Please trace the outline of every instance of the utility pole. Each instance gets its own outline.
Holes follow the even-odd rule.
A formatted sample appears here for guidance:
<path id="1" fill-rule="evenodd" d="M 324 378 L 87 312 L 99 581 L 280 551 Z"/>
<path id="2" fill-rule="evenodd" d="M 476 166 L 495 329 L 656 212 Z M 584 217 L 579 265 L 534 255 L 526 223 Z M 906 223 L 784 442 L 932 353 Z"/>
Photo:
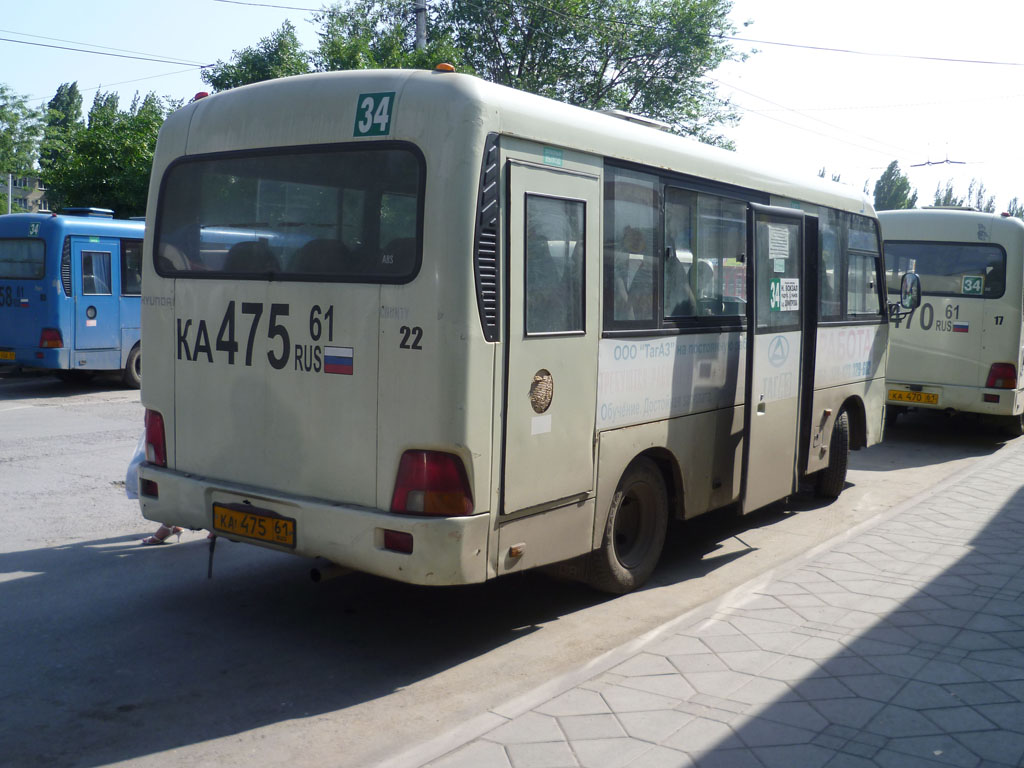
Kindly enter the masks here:
<path id="1" fill-rule="evenodd" d="M 426 46 L 426 0 L 415 0 L 416 36 L 415 48 L 420 51 L 424 50 Z"/>
<path id="2" fill-rule="evenodd" d="M 13 179 L 12 174 L 8 173 L 8 178 L 7 209 L 7 213 L 11 214 L 12 212 Z"/>

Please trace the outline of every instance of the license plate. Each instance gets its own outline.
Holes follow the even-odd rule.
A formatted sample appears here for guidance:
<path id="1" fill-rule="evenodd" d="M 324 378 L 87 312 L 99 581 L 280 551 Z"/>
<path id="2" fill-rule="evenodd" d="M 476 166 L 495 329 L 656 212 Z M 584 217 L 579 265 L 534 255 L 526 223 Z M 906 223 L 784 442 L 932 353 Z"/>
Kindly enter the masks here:
<path id="1" fill-rule="evenodd" d="M 888 400 L 892 401 L 914 403 L 919 403 L 933 405 L 937 405 L 939 401 L 939 395 L 935 393 L 920 392 L 900 390 L 888 390 Z"/>
<path id="2" fill-rule="evenodd" d="M 257 508 L 243 504 L 232 504 L 224 505 L 214 503 L 213 508 L 213 530 L 219 532 L 293 548 L 295 547 L 296 524 L 294 519 L 285 517 L 271 511 Z"/>
<path id="3" fill-rule="evenodd" d="M 0 360 L 15 360 L 15 351 L 0 350 Z"/>

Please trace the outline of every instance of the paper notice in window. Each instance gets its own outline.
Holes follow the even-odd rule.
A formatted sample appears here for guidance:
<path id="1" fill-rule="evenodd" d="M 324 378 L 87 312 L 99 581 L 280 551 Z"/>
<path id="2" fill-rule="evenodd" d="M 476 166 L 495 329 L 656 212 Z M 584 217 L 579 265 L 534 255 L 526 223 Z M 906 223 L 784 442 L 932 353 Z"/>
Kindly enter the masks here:
<path id="1" fill-rule="evenodd" d="M 790 252 L 790 232 L 788 227 L 768 224 L 769 244 L 769 258 L 774 259 L 788 259 Z"/>

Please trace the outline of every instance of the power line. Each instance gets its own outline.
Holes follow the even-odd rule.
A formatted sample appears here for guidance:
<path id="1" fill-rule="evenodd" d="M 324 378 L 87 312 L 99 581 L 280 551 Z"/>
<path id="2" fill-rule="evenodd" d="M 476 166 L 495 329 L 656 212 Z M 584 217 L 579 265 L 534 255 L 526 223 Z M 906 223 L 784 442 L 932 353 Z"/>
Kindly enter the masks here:
<path id="1" fill-rule="evenodd" d="M 10 30 L 0 29 L 0 33 L 12 34 L 39 39 L 87 46 L 93 48 L 131 54 L 138 54 L 144 56 L 151 56 L 156 55 L 145 52 L 99 45 L 85 42 L 56 38 Z M 205 66 L 200 63 L 186 60 L 180 60 L 172 63 L 191 64 L 197 66 Z"/>
<path id="2" fill-rule="evenodd" d="M 278 9 L 305 11 L 316 13 L 323 12 L 324 8 L 317 9 L 291 6 L 271 4 L 267 3 L 245 2 L 241 0 L 213 0 L 217 2 L 246 6 L 271 8 Z"/>
<path id="3" fill-rule="evenodd" d="M 15 39 L 0 37 L 0 42 L 7 42 L 27 45 L 31 46 L 85 53 L 127 59 L 147 61 L 157 63 L 179 64 L 178 65 L 190 64 L 190 62 L 179 60 L 162 58 L 137 56 L 94 50 L 55 45 Z M 199 68 L 211 66 L 213 64 L 202 65 L 190 65 Z"/>
<path id="4" fill-rule="evenodd" d="M 872 52 L 841 48 L 836 48 L 774 41 L 760 40 L 722 35 L 718 38 L 738 42 L 744 42 L 762 45 L 770 45 L 823 52 L 839 53 L 862 56 L 905 59 L 949 63 L 1020 67 L 1024 66 L 1023 62 L 1012 62 L 989 60 L 963 59 L 944 57 L 878 52 Z"/>

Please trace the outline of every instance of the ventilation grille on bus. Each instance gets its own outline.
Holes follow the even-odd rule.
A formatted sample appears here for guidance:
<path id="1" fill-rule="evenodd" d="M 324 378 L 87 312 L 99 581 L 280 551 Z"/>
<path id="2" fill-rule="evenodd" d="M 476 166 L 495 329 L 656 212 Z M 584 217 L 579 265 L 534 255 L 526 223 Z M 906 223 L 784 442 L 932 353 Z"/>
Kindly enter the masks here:
<path id="1" fill-rule="evenodd" d="M 66 296 L 70 297 L 72 293 L 71 249 L 70 236 L 66 236 L 63 242 L 61 262 L 61 279 L 63 290 Z"/>
<path id="2" fill-rule="evenodd" d="M 490 133 L 486 140 L 480 179 L 476 228 L 474 242 L 474 267 L 478 307 L 484 335 L 487 341 L 498 341 L 500 337 L 499 309 L 499 291 L 500 281 L 498 240 L 499 236 L 500 189 L 499 184 L 499 142 L 497 133 Z"/>

